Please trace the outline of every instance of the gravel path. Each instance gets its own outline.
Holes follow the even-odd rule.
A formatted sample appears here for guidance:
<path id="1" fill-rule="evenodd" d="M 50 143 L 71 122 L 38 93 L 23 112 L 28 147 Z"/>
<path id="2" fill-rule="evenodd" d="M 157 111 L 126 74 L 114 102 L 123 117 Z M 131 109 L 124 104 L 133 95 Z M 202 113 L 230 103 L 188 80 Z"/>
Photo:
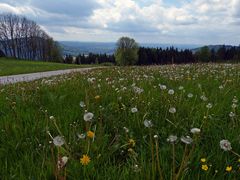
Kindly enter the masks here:
<path id="1" fill-rule="evenodd" d="M 54 71 L 40 72 L 36 73 L 22 74 L 16 75 L 4 76 L 0 76 L 0 85 L 13 84 L 13 83 L 22 82 L 26 82 L 36 80 L 42 78 L 44 78 L 58 75 L 67 74 L 75 72 L 85 72 L 99 67 L 94 67 L 92 68 L 79 68 L 75 69 L 59 70 Z"/>

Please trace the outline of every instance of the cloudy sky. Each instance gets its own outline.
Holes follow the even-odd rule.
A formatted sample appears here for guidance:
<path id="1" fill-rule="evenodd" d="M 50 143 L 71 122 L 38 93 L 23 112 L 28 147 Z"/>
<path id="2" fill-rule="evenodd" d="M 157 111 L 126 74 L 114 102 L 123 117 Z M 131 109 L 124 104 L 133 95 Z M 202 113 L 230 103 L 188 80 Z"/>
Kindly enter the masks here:
<path id="1" fill-rule="evenodd" d="M 9 12 L 23 15 L 35 21 L 39 24 L 53 37 L 57 40 L 115 42 L 120 36 L 129 36 L 135 38 L 138 42 L 153 43 L 195 44 L 231 44 L 240 45 L 240 0 L 0 0 L 0 13 Z"/>

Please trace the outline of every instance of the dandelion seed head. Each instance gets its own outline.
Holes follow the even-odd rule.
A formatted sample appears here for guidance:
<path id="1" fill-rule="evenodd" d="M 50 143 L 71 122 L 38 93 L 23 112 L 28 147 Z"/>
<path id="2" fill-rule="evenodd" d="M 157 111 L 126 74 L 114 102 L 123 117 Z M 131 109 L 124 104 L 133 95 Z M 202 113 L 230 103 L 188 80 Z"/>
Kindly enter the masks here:
<path id="1" fill-rule="evenodd" d="M 171 107 L 169 110 L 169 112 L 173 114 L 176 113 L 176 108 L 175 107 Z"/>
<path id="2" fill-rule="evenodd" d="M 134 108 L 131 108 L 131 112 L 134 113 L 138 112 L 138 110 L 135 106 Z"/>
<path id="3" fill-rule="evenodd" d="M 202 131 L 198 128 L 193 128 L 189 131 L 193 134 L 198 134 Z"/>
<path id="4" fill-rule="evenodd" d="M 167 142 L 171 143 L 175 143 L 177 141 L 178 137 L 174 135 L 170 135 L 167 139 Z"/>
<path id="5" fill-rule="evenodd" d="M 231 151 L 232 150 L 231 143 L 227 140 L 224 139 L 220 141 L 220 148 L 224 150 L 225 151 Z"/>
<path id="6" fill-rule="evenodd" d="M 169 95 L 173 95 L 174 94 L 174 90 L 172 89 L 171 88 L 168 92 Z"/>
<path id="7" fill-rule="evenodd" d="M 151 128 L 153 125 L 151 120 L 144 120 L 144 126 L 148 128 Z"/>
<path id="8" fill-rule="evenodd" d="M 84 115 L 84 119 L 87 123 L 88 122 L 92 121 L 92 119 L 94 116 L 94 114 L 90 112 L 86 112 Z"/>
<path id="9" fill-rule="evenodd" d="M 187 136 L 186 137 L 182 136 L 181 139 L 182 142 L 188 145 L 192 143 L 193 141 L 193 139 L 191 137 Z"/>
<path id="10" fill-rule="evenodd" d="M 61 136 L 57 136 L 53 138 L 53 143 L 54 145 L 59 147 L 63 145 L 65 142 L 64 138 Z"/>

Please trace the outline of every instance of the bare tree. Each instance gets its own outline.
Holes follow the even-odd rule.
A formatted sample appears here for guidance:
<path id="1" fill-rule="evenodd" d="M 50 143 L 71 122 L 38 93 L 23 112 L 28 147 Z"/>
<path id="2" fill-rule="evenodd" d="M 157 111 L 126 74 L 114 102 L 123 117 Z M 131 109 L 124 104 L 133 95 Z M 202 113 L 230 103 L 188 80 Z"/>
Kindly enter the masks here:
<path id="1" fill-rule="evenodd" d="M 11 14 L 0 14 L 0 49 L 4 52 L 6 56 L 8 56 L 21 59 L 38 60 L 53 61 L 57 61 L 61 59 L 61 52 L 59 46 L 54 42 L 52 38 L 47 35 L 47 33 L 42 30 L 40 26 L 35 23 L 35 22 L 24 17 Z"/>

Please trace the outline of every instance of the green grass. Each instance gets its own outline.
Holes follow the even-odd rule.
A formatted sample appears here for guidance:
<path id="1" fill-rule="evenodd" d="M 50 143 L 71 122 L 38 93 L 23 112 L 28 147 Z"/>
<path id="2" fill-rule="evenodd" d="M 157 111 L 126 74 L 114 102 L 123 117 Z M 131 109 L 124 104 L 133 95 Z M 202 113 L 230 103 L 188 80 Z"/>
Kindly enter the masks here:
<path id="1" fill-rule="evenodd" d="M 21 74 L 28 73 L 40 72 L 56 70 L 67 69 L 84 67 L 88 67 L 85 65 L 73 65 L 56 63 L 42 62 L 31 61 L 23 60 L 19 60 L 3 58 L 0 58 L 0 76 L 9 75 Z"/>
<path id="2" fill-rule="evenodd" d="M 210 64 L 196 65 L 163 66 L 119 68 L 111 68 L 92 71 L 83 75 L 78 73 L 67 75 L 26 83 L 21 83 L 0 87 L 0 159 L 0 179 L 54 179 L 55 176 L 71 179 L 161 179 L 161 173 L 164 179 L 201 179 L 239 179 L 240 175 L 238 156 L 240 152 L 239 137 L 240 121 L 239 117 L 240 79 L 240 65 Z M 70 157 L 64 168 L 56 170 L 56 159 L 64 156 Z M 222 139 L 230 140 L 233 151 L 225 151 L 221 149 L 219 144 Z M 56 148 L 51 139 L 59 135 L 64 136 L 65 144 Z M 90 164 L 83 166 L 80 162 L 80 158 L 86 154 L 91 158 Z M 179 139 L 183 136 L 190 136 L 193 140 L 192 144 L 186 145 Z M 92 122 L 86 122 L 83 117 L 86 112 L 92 112 L 94 116 Z M 85 134 L 90 130 L 95 133 L 94 140 L 89 137 L 80 138 L 80 134 Z M 168 135 L 176 135 L 178 139 L 174 145 L 167 141 Z M 194 135 L 189 131 L 193 128 L 201 128 L 201 133 Z M 151 120 L 153 127 L 145 127 L 144 120 Z M 168 112 L 171 107 L 176 108 L 176 114 Z M 228 166 L 232 166 L 232 170 L 228 172 L 224 169 Z M 135 113 L 130 112 L 133 107 L 139 110 Z M 169 89 L 174 89 L 174 94 L 168 94 Z M 207 171 L 202 170 L 202 165 L 207 165 Z M 158 86 L 165 85 L 167 89 L 163 90 Z M 81 100 L 85 103 L 85 107 L 80 107 Z M 207 162 L 201 162 L 200 158 L 205 158 Z M 236 114 L 230 118 L 229 114 Z M 155 134 L 159 138 L 154 138 Z"/>

